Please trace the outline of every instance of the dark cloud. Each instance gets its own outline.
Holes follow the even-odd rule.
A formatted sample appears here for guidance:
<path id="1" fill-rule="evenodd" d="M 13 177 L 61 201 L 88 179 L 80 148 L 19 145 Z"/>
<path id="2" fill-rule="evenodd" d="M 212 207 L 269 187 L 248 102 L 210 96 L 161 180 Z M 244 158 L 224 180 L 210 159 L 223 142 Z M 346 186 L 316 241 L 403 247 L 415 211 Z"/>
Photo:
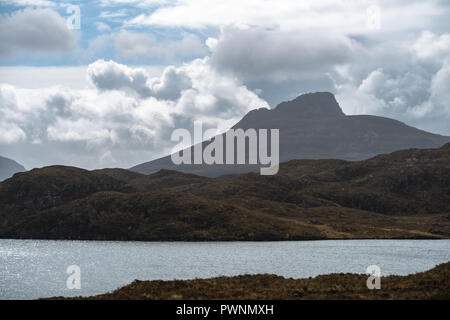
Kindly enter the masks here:
<path id="1" fill-rule="evenodd" d="M 177 100 L 180 96 L 182 91 L 192 87 L 192 83 L 190 78 L 183 69 L 178 69 L 172 66 L 167 67 L 162 74 L 161 77 L 151 78 L 145 70 L 140 68 L 130 68 L 124 65 L 111 61 L 99 60 L 89 66 L 87 71 L 88 79 L 98 90 L 124 90 L 129 92 L 138 94 L 141 98 L 154 97 L 158 99 L 169 100 Z"/>
<path id="2" fill-rule="evenodd" d="M 66 21 L 57 13 L 50 9 L 34 9 L 26 8 L 23 10 L 14 12 L 10 15 L 5 14 L 0 17 L 0 30 L 3 30 L 0 34 L 0 56 L 9 56 L 13 54 L 20 53 L 33 54 L 43 52 L 54 52 L 63 53 L 72 51 L 77 48 L 75 32 L 67 27 Z"/>
<path id="3" fill-rule="evenodd" d="M 336 65 L 348 62 L 353 56 L 355 50 L 353 41 L 344 36 L 322 31 L 284 31 L 277 29 L 267 29 L 259 27 L 248 27 L 244 28 L 226 27 L 214 47 L 211 59 L 212 65 L 223 71 L 230 71 L 246 80 L 260 79 L 266 77 L 271 77 L 275 80 L 294 78 L 326 72 Z"/>
<path id="4" fill-rule="evenodd" d="M 113 61 L 109 61 L 99 60 L 89 66 L 87 72 L 88 79 L 98 90 L 128 90 L 137 94 L 142 97 L 147 97 L 151 95 L 152 91 L 147 85 L 148 75 L 146 71 L 142 69 L 133 69 L 129 68 L 124 65 L 116 63 Z"/>

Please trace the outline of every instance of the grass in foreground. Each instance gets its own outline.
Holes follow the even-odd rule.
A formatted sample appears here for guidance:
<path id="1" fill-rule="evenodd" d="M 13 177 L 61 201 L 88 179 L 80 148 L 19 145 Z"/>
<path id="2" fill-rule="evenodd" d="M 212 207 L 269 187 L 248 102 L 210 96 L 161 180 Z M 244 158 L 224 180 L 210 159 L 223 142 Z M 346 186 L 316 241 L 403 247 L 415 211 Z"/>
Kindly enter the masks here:
<path id="1" fill-rule="evenodd" d="M 368 275 L 348 274 L 337 274 L 321 275 L 314 278 L 302 279 L 293 279 L 269 274 L 253 275 L 244 275 L 232 277 L 221 277 L 206 279 L 163 281 L 136 281 L 112 292 L 91 297 L 74 299 L 158 299 L 166 300 L 183 299 L 222 299 L 226 300 L 237 299 L 274 299 L 278 300 L 305 299 L 443 299 L 450 300 L 450 261 L 425 272 L 404 276 L 389 276 L 381 278 L 381 290 L 369 290 L 366 285 Z"/>

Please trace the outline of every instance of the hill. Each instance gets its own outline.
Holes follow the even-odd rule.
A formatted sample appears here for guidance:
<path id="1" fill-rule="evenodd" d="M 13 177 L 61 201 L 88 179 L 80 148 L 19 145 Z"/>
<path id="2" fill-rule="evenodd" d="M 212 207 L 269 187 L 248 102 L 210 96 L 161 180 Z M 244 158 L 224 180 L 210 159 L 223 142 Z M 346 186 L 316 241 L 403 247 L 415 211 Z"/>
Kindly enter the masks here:
<path id="1" fill-rule="evenodd" d="M 72 167 L 53 166 L 18 174 L 0 184 L 0 238 L 11 238 L 122 240 L 287 240 L 375 238 L 450 238 L 450 143 L 438 149 L 411 149 L 377 156 L 368 160 L 356 162 L 341 160 L 293 160 L 282 164 L 278 175 L 266 176 L 250 173 L 212 178 L 165 170 L 149 175 L 144 175 L 120 169 L 110 169 L 89 171 Z"/>
<path id="2" fill-rule="evenodd" d="M 269 274 L 249 275 L 243 275 L 231 277 L 221 277 L 206 279 L 159 281 L 136 281 L 112 292 L 90 297 L 67 298 L 65 299 L 103 300 L 207 300 L 293 300 L 341 299 L 386 300 L 394 299 L 399 300 L 416 299 L 425 300 L 425 299 L 446 300 L 450 299 L 450 262 L 439 265 L 428 271 L 405 276 L 386 276 L 381 278 L 382 290 L 368 290 L 366 285 L 367 275 L 345 273 L 323 275 L 306 279 L 293 279 Z M 64 299 L 59 297 L 49 299 Z"/>

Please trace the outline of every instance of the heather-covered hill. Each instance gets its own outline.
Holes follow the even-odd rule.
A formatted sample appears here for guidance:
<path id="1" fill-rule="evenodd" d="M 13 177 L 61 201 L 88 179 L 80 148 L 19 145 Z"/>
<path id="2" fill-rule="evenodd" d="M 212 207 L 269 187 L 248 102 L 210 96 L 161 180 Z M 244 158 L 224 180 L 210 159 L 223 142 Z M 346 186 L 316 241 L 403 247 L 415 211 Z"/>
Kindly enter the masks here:
<path id="1" fill-rule="evenodd" d="M 63 166 L 51 166 L 16 174 L 15 176 L 0 183 L 0 202 L 1 214 L 25 212 L 30 213 L 35 213 L 40 210 L 56 206 L 72 200 L 82 198 L 96 192 L 110 190 L 124 190 L 129 187 L 125 182 L 115 179 L 108 175 L 73 167 Z"/>
<path id="2" fill-rule="evenodd" d="M 0 184 L 0 237 L 7 238 L 143 240 L 290 240 L 313 239 L 390 238 L 450 238 L 450 143 L 438 149 L 411 149 L 378 156 L 365 161 L 355 162 L 340 160 L 294 160 L 281 164 L 279 174 L 272 176 L 263 176 L 253 173 L 209 178 L 173 171 L 163 170 L 150 175 L 144 175 L 120 169 L 109 169 L 89 171 L 71 167 L 53 166 L 18 174 Z"/>
<path id="3" fill-rule="evenodd" d="M 450 261 L 439 265 L 427 271 L 405 276 L 385 276 L 381 278 L 382 290 L 368 290 L 366 285 L 367 275 L 345 273 L 321 275 L 313 278 L 303 279 L 292 279 L 270 274 L 242 275 L 231 277 L 220 277 L 205 279 L 160 281 L 136 281 L 112 292 L 84 298 L 68 298 L 66 299 L 119 300 L 127 299 L 140 300 L 210 300 L 218 299 L 227 300 L 291 300 L 304 299 L 308 300 L 325 299 L 403 300 L 427 300 L 431 299 L 442 300 L 450 300 Z M 51 299 L 65 299 L 59 297 Z"/>
<path id="4" fill-rule="evenodd" d="M 207 183 L 177 186 L 176 190 L 188 192 L 211 199 L 232 199 L 237 202 L 244 197 L 252 197 L 264 200 L 294 204 L 300 207 L 340 206 L 386 214 L 422 214 L 450 212 L 450 143 L 438 149 L 413 149 L 400 151 L 385 155 L 381 155 L 365 161 L 353 162 L 338 160 L 293 160 L 282 164 L 279 173 L 273 176 L 263 176 L 253 173 L 230 175 L 202 181 L 209 181 Z M 153 179 L 153 175 L 148 175 L 145 179 Z"/>

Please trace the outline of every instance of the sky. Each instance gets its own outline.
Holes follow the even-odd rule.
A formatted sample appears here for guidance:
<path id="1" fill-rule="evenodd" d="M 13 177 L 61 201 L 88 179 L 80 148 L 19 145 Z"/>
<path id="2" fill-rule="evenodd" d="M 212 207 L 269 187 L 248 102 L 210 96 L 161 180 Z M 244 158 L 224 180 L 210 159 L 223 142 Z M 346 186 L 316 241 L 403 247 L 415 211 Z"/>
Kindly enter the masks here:
<path id="1" fill-rule="evenodd" d="M 414 0 L 309 0 L 224 0 L 100 0 L 96 1 L 0 0 L 0 155 L 14 159 L 28 169 L 56 164 L 71 165 L 89 169 L 108 167 L 128 167 L 169 154 L 176 142 L 170 141 L 171 133 L 178 128 L 192 129 L 195 120 L 201 120 L 205 127 L 224 131 L 240 120 L 246 113 L 255 108 L 272 108 L 303 93 L 321 91 L 332 92 L 346 114 L 370 114 L 394 118 L 421 129 L 450 136 L 450 2 L 445 0 L 418 1 Z"/>

